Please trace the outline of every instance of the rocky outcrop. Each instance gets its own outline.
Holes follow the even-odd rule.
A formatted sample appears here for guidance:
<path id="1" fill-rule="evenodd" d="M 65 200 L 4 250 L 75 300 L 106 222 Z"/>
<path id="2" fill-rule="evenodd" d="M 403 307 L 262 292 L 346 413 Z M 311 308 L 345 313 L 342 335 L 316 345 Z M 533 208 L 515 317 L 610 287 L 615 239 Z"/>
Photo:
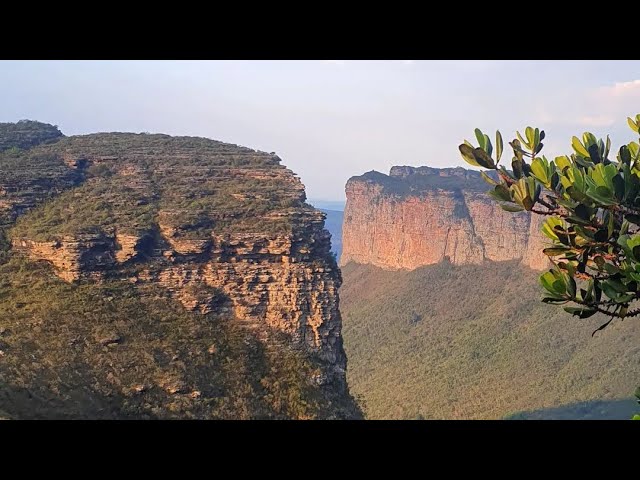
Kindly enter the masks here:
<path id="1" fill-rule="evenodd" d="M 40 242 L 27 239 L 16 239 L 12 242 L 14 251 L 23 252 L 34 260 L 48 261 L 52 264 L 57 275 L 64 280 L 70 282 L 78 280 L 82 277 L 99 278 L 102 272 L 115 264 L 114 252 L 115 248 L 114 241 L 101 235 L 85 235 L 80 237 L 69 237 L 54 241 L 46 242 Z"/>
<path id="2" fill-rule="evenodd" d="M 393 167 L 389 176 L 374 172 L 349 179 L 346 188 L 347 202 L 344 215 L 343 234 L 343 249 L 340 264 L 344 265 L 351 261 L 363 264 L 371 264 L 388 269 L 412 269 L 440 262 L 446 259 L 457 265 L 519 259 L 531 268 L 542 269 L 549 263 L 541 252 L 543 237 L 539 233 L 540 219 L 533 220 L 526 212 L 516 214 L 506 212 L 485 193 L 488 188 L 478 173 L 461 168 L 449 169 L 436 169 L 428 167 Z"/>
<path id="3" fill-rule="evenodd" d="M 320 366 L 310 374 L 309 381 L 322 389 L 343 406 L 338 416 L 359 416 L 346 386 L 346 358 L 342 343 L 338 290 L 343 279 L 331 252 L 330 234 L 324 229 L 324 214 L 305 203 L 304 187 L 295 173 L 281 165 L 278 156 L 205 139 L 159 135 L 99 134 L 68 138 L 42 148 L 65 171 L 83 171 L 78 186 L 23 217 L 9 232 L 14 253 L 51 264 L 55 275 L 69 283 L 127 281 L 141 296 L 158 288 L 192 312 L 211 318 L 230 319 L 260 337 L 267 347 L 301 351 Z M 101 346 L 122 347 L 110 332 L 100 337 Z M 274 346 L 275 337 L 289 341 Z"/>
<path id="4" fill-rule="evenodd" d="M 237 319 L 250 325 L 264 325 L 289 335 L 293 342 L 314 353 L 329 366 L 324 376 L 324 381 L 346 387 L 345 378 L 346 358 L 342 349 L 341 326 L 338 297 L 341 278 L 338 267 L 330 261 L 330 236 L 324 228 L 321 212 L 309 212 L 306 219 L 291 234 L 270 236 L 253 234 L 215 235 L 207 242 L 206 254 L 202 248 L 189 248 L 178 242 L 178 250 L 175 242 L 170 243 L 171 247 L 162 254 L 170 259 L 171 265 L 158 270 L 146 270 L 141 273 L 140 280 L 158 282 L 169 290 L 187 309 L 207 313 L 215 310 L 232 313 Z"/>
<path id="5" fill-rule="evenodd" d="M 46 261 L 52 264 L 54 271 L 59 277 L 68 282 L 73 282 L 83 278 L 100 279 L 105 272 L 138 256 L 142 251 L 143 245 L 149 241 L 149 235 L 130 235 L 114 233 L 110 235 L 100 233 L 98 234 L 85 234 L 73 236 L 66 236 L 56 240 L 48 241 L 36 241 L 25 238 L 12 239 L 12 246 L 14 251 L 25 254 L 34 260 L 41 261 Z"/>

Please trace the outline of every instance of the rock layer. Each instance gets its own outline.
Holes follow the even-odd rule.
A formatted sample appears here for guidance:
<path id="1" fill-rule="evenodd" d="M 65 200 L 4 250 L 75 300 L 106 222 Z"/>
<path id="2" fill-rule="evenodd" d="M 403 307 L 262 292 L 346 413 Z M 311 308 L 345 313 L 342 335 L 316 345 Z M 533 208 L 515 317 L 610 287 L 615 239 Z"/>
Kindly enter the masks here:
<path id="1" fill-rule="evenodd" d="M 376 172 L 349 179 L 346 188 L 347 203 L 345 210 L 343 229 L 343 249 L 340 264 L 345 265 L 351 261 L 362 264 L 370 264 L 389 269 L 413 269 L 447 260 L 458 265 L 519 259 L 530 268 L 543 269 L 548 265 L 548 261 L 541 252 L 544 237 L 539 233 L 540 219 L 532 219 L 527 212 L 513 214 L 505 211 L 485 193 L 488 188 L 478 173 L 461 168 L 449 169 L 393 167 L 389 176 Z"/>
<path id="2" fill-rule="evenodd" d="M 352 405 L 337 416 L 360 416 L 346 386 L 346 358 L 342 343 L 338 290 L 343 279 L 330 250 L 330 234 L 324 229 L 324 214 L 305 203 L 305 189 L 297 176 L 274 155 L 207 139 L 118 133 L 69 137 L 34 149 L 28 158 L 46 154 L 53 166 L 72 179 L 47 196 L 28 195 L 28 203 L 10 219 L 7 225 L 13 253 L 52 265 L 53 274 L 70 283 L 130 281 L 141 296 L 157 287 L 181 303 L 187 310 L 208 316 L 202 322 L 218 317 L 241 324 L 273 347 L 274 338 L 288 338 L 281 348 L 299 350 L 322 366 L 308 379 L 343 405 Z M 19 199 L 11 190 L 6 198 Z"/>

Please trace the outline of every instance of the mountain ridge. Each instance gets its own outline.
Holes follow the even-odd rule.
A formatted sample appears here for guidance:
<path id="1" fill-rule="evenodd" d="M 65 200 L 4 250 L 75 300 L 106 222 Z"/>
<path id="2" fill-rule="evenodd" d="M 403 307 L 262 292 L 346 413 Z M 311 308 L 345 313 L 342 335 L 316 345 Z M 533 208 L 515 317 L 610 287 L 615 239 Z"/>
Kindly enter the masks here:
<path id="1" fill-rule="evenodd" d="M 0 409 L 21 418 L 56 416 L 92 418 L 358 418 L 361 413 L 347 390 L 338 291 L 342 278 L 330 251 L 330 236 L 324 227 L 324 214 L 307 204 L 305 190 L 297 175 L 282 165 L 277 155 L 205 138 L 119 132 L 56 137 L 22 149 L 16 140 L 0 154 L 0 217 L 2 221 L 0 307 L 1 312 Z M 2 124 L 0 137 L 15 128 Z M 53 126 L 41 124 L 46 132 Z"/>

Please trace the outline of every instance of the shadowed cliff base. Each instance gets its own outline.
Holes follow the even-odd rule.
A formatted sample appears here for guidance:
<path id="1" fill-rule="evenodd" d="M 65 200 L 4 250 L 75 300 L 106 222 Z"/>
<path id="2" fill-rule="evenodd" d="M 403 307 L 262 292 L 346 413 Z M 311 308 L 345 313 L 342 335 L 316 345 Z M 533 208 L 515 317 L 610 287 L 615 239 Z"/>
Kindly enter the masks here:
<path id="1" fill-rule="evenodd" d="M 266 326 L 252 325 L 220 312 L 201 313 L 188 311 L 160 286 L 152 284 L 141 286 L 122 279 L 106 279 L 101 282 L 83 281 L 70 284 L 57 278 L 45 262 L 34 263 L 18 257 L 0 265 L 0 417 L 19 419 L 270 419 L 358 418 L 357 409 L 348 395 L 341 393 L 340 385 L 323 385 L 321 381 L 328 365 L 310 356 L 286 334 L 272 331 Z"/>
<path id="2" fill-rule="evenodd" d="M 615 322 L 592 337 L 592 332 L 608 319 L 600 316 L 579 320 L 553 306 L 541 303 L 538 273 L 514 261 L 457 266 L 445 262 L 409 271 L 389 271 L 368 265 L 348 264 L 342 270 L 344 282 L 340 292 L 344 326 L 345 347 L 349 359 L 348 380 L 351 393 L 363 398 L 367 419 L 498 419 L 515 412 L 543 410 L 590 399 L 625 398 L 632 394 L 637 386 L 640 369 L 640 321 L 634 318 Z"/>
<path id="3" fill-rule="evenodd" d="M 520 412 L 506 416 L 505 419 L 510 420 L 628 420 L 640 411 L 640 406 L 636 400 L 630 399 L 622 399 L 618 400 L 594 400 L 575 403 L 551 408 L 532 411 Z"/>

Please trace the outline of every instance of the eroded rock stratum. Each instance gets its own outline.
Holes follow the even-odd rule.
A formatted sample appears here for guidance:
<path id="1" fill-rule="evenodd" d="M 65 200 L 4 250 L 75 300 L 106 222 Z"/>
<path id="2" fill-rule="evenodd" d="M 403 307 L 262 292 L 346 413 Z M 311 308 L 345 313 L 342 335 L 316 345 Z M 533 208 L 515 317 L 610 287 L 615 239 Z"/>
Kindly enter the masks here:
<path id="1" fill-rule="evenodd" d="M 202 138 L 144 134 L 102 133 L 70 137 L 46 135 L 46 140 L 27 149 L 7 148 L 0 156 L 0 220 L 5 247 L 3 263 L 9 280 L 3 306 L 7 314 L 4 356 L 0 358 L 0 384 L 19 384 L 19 392 L 45 389 L 40 396 L 52 395 L 31 374 L 44 368 L 41 360 L 31 370 L 19 364 L 21 342 L 52 362 L 89 363 L 99 397 L 120 398 L 117 408 L 65 404 L 70 416 L 119 417 L 125 411 L 158 417 L 233 418 L 352 418 L 361 415 L 348 393 L 345 377 L 346 359 L 342 343 L 338 290 L 341 283 L 340 272 L 330 252 L 330 235 L 324 228 L 324 215 L 305 203 L 304 186 L 293 172 L 282 165 L 278 155 Z M 107 309 L 97 324 L 85 324 L 82 315 L 71 319 L 71 306 L 59 306 L 65 322 L 53 326 L 60 338 L 67 336 L 80 351 L 65 353 L 43 336 L 30 337 L 26 325 L 48 326 L 43 303 L 17 307 L 9 302 L 26 291 L 17 289 L 29 267 L 45 265 L 33 274 L 52 288 L 75 292 L 79 288 L 114 290 L 135 300 L 141 311 L 163 305 L 172 312 L 176 303 L 182 310 L 168 341 L 152 347 L 159 337 L 152 315 L 143 316 L 144 335 L 131 333 L 142 326 L 108 312 L 110 308 L 99 303 L 94 307 Z M 247 368 L 246 377 L 219 377 L 220 365 L 206 360 L 226 349 L 220 335 L 230 336 L 228 328 L 251 350 L 236 363 L 238 373 Z M 17 394 L 0 404 L 0 408 L 29 418 L 29 410 L 17 404 L 27 400 Z M 161 355 L 152 349 L 182 350 L 191 363 L 177 353 Z M 260 367 L 245 360 L 262 351 Z M 126 365 L 113 354 L 129 354 Z M 114 293 L 113 311 L 123 305 Z M 146 365 L 133 374 L 133 364 Z M 293 358 L 302 358 L 299 371 Z M 227 325 L 222 334 L 216 325 Z M 106 344 L 103 338 L 119 338 Z M 90 353 L 96 342 L 101 348 Z"/>
<path id="2" fill-rule="evenodd" d="M 549 262 L 541 252 L 544 239 L 539 231 L 541 218 L 524 212 L 517 214 L 506 212 L 485 193 L 489 188 L 477 172 L 461 168 L 393 167 L 388 175 L 373 171 L 349 180 L 346 187 L 347 204 L 345 209 L 343 229 L 343 248 L 340 264 L 344 265 L 352 261 L 362 264 L 371 264 L 387 269 L 412 269 L 441 262 L 446 259 L 457 265 L 518 259 L 533 269 L 544 269 Z"/>

